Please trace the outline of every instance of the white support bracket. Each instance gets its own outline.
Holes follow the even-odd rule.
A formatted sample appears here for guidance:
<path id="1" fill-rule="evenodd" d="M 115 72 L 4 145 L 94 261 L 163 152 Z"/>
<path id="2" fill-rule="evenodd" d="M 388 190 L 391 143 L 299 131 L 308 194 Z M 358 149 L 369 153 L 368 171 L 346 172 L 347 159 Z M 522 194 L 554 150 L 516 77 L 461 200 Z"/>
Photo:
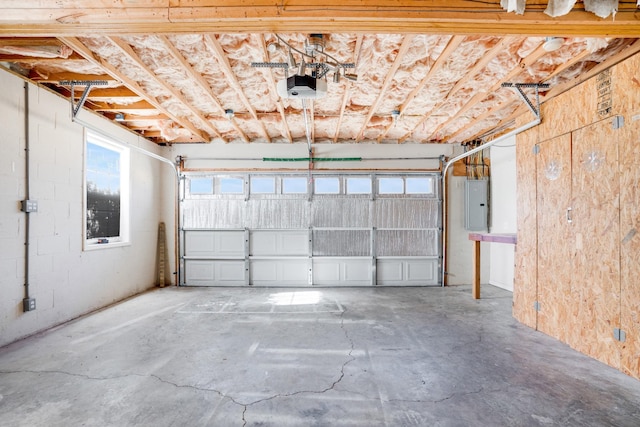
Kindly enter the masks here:
<path id="1" fill-rule="evenodd" d="M 79 111 L 83 106 L 88 96 L 90 91 L 93 86 L 104 86 L 108 84 L 108 82 L 103 80 L 88 80 L 84 81 L 80 80 L 72 80 L 70 81 L 60 81 L 59 83 L 62 85 L 66 85 L 70 86 L 71 94 L 70 100 L 71 106 L 72 120 L 74 121 Z M 85 86 L 85 89 L 82 95 L 77 104 L 74 105 L 75 101 L 75 86 Z"/>

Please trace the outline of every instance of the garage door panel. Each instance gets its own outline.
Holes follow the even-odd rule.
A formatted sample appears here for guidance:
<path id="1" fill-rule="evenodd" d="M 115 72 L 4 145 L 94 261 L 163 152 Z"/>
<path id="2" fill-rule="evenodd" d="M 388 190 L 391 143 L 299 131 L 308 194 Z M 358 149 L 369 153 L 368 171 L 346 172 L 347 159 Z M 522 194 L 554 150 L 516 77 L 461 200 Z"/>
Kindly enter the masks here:
<path id="1" fill-rule="evenodd" d="M 250 241 L 250 254 L 253 256 L 301 256 L 308 255 L 309 241 L 309 234 L 308 230 L 287 231 L 288 230 L 269 231 L 257 230 L 251 232 Z"/>
<path id="2" fill-rule="evenodd" d="M 244 285 L 244 279 L 245 263 L 237 261 L 217 261 L 219 276 L 219 280 L 223 282 L 241 281 Z"/>
<path id="3" fill-rule="evenodd" d="M 321 284 L 326 284 L 335 283 L 340 281 L 340 263 L 336 261 L 323 260 L 319 259 L 313 259 L 313 279 L 314 283 Z"/>
<path id="4" fill-rule="evenodd" d="M 181 266 L 180 283 L 184 285 L 215 286 L 244 285 L 271 286 L 323 286 L 424 285 L 437 284 L 441 246 L 441 202 L 436 183 L 440 178 L 437 173 L 378 173 L 313 171 L 311 175 L 297 172 L 247 172 L 221 173 L 199 171 L 186 173 L 187 180 L 206 179 L 213 183 L 206 192 L 192 193 L 189 186 L 181 188 L 180 211 L 180 244 Z M 238 182 L 254 184 L 225 188 L 223 182 L 231 176 Z M 430 192 L 414 185 L 416 178 L 430 180 Z M 317 176 L 331 177 L 332 187 L 317 186 Z M 267 174 L 272 186 L 261 186 L 256 177 L 264 179 Z M 394 186 L 382 183 L 380 176 L 385 176 Z"/>
<path id="5" fill-rule="evenodd" d="M 312 208 L 312 213 L 313 217 L 312 222 L 312 227 L 370 227 L 370 210 L 371 204 L 368 198 L 317 198 L 313 201 Z"/>
<path id="6" fill-rule="evenodd" d="M 320 256 L 369 256 L 371 253 L 371 230 L 313 230 L 313 255 Z"/>
<path id="7" fill-rule="evenodd" d="M 245 203 L 243 199 L 239 199 L 235 195 L 233 199 L 219 199 L 211 200 L 205 199 L 185 200 L 181 202 L 183 206 L 183 226 L 188 229 L 212 229 L 235 228 L 243 228 L 245 223 L 244 207 Z"/>
<path id="8" fill-rule="evenodd" d="M 404 285 L 421 286 L 434 286 L 438 285 L 438 277 L 439 265 L 438 260 L 434 259 L 379 259 L 377 262 L 377 284 L 384 286 L 400 286 Z"/>
<path id="9" fill-rule="evenodd" d="M 248 228 L 253 229 L 297 229 L 308 228 L 309 208 L 309 204 L 306 198 L 289 199 L 285 198 L 261 199 L 251 199 L 248 203 Z"/>
<path id="10" fill-rule="evenodd" d="M 320 259 L 317 258 L 313 260 L 313 283 L 317 285 L 326 286 L 366 286 L 371 285 L 371 259 L 354 259 L 342 258 Z"/>
<path id="11" fill-rule="evenodd" d="M 307 286 L 309 274 L 309 260 L 288 260 L 262 259 L 260 260 L 251 260 L 250 269 L 251 284 L 259 286 Z"/>
<path id="12" fill-rule="evenodd" d="M 378 256 L 437 256 L 440 250 L 439 239 L 439 230 L 380 230 L 377 232 L 376 247 Z"/>
<path id="13" fill-rule="evenodd" d="M 438 267 L 438 263 L 434 260 L 427 260 L 423 261 L 407 261 L 407 274 L 406 279 L 412 282 L 423 281 L 429 284 L 435 284 L 436 280 Z"/>
<path id="14" fill-rule="evenodd" d="M 250 266 L 250 274 L 251 280 L 254 285 L 257 280 L 261 280 L 265 282 L 276 282 L 278 279 L 278 271 L 277 264 L 271 260 L 252 260 Z M 260 279 L 253 279 L 258 278 Z"/>
<path id="15" fill-rule="evenodd" d="M 185 260 L 185 284 L 193 286 L 239 286 L 245 284 L 244 273 L 244 261 L 216 260 Z"/>
<path id="16" fill-rule="evenodd" d="M 213 231 L 189 230 L 185 232 L 185 256 L 190 257 L 206 257 L 213 258 L 217 257 L 236 258 L 240 258 L 244 257 L 244 231 Z"/>

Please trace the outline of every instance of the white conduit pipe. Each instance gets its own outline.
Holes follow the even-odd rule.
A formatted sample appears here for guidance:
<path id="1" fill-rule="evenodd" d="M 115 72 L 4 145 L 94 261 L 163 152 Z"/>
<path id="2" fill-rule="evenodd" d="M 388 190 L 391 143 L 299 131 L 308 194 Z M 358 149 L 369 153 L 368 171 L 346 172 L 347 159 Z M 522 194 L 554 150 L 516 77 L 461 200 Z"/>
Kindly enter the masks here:
<path id="1" fill-rule="evenodd" d="M 448 169 L 452 164 L 473 154 L 487 148 L 512 136 L 518 135 L 520 133 L 540 124 L 542 119 L 539 117 L 534 120 L 489 142 L 461 154 L 449 160 L 444 167 L 442 173 L 442 193 L 443 197 L 442 222 L 443 231 L 442 236 L 442 255 L 441 278 L 442 281 L 441 286 L 445 286 L 446 266 L 447 234 L 447 206 L 446 181 Z"/>
<path id="2" fill-rule="evenodd" d="M 178 170 L 176 166 L 172 161 L 161 156 L 139 147 L 131 144 L 121 142 L 117 140 L 111 135 L 93 125 L 82 120 L 76 117 L 73 122 L 77 123 L 98 133 L 107 138 L 112 142 L 118 145 L 125 147 L 130 148 L 143 154 L 147 156 L 168 164 L 170 165 L 176 174 L 177 178 L 179 175 Z"/>

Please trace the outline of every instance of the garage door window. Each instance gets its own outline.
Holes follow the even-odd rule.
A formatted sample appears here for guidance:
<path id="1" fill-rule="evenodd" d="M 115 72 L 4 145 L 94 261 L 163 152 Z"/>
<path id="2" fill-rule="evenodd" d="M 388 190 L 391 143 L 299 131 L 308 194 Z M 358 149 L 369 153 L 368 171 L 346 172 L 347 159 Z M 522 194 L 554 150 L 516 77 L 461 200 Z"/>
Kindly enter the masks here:
<path id="1" fill-rule="evenodd" d="M 378 178 L 378 194 L 404 194 L 404 183 L 402 177 L 386 177 L 384 178 Z"/>
<path id="2" fill-rule="evenodd" d="M 222 177 L 224 178 L 220 178 L 219 185 L 219 190 L 220 194 L 244 194 L 244 180 L 241 178 L 226 178 Z"/>
<path id="3" fill-rule="evenodd" d="M 189 188 L 190 194 L 195 195 L 208 195 L 213 194 L 213 178 L 209 177 L 194 177 L 190 179 L 190 184 Z"/>
<path id="4" fill-rule="evenodd" d="M 340 194 L 340 181 L 338 177 L 318 177 L 314 179 L 314 194 Z"/>
<path id="5" fill-rule="evenodd" d="M 250 189 L 251 193 L 256 194 L 276 194 L 276 181 L 275 177 L 251 177 L 250 185 Z"/>
<path id="6" fill-rule="evenodd" d="M 283 177 L 282 180 L 282 194 L 307 194 L 307 177 Z"/>
<path id="7" fill-rule="evenodd" d="M 371 178 L 367 177 L 347 177 L 346 180 L 347 194 L 371 194 L 372 190 Z"/>

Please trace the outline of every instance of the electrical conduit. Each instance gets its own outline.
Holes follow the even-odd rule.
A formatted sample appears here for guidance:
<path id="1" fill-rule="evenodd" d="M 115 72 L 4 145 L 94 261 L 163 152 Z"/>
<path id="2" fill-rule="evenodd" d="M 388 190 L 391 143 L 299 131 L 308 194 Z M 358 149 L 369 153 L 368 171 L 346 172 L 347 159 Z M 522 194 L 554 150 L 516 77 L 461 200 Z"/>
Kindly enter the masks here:
<path id="1" fill-rule="evenodd" d="M 536 119 L 520 127 L 493 140 L 468 151 L 452 158 L 445 165 L 442 172 L 442 190 L 443 200 L 442 221 L 443 225 L 442 242 L 442 259 L 441 274 L 442 286 L 445 286 L 446 268 L 447 232 L 447 207 L 446 180 L 449 167 L 456 162 L 469 156 L 485 149 L 512 136 L 518 135 L 518 134 L 538 125 L 542 122 L 539 116 Z"/>

